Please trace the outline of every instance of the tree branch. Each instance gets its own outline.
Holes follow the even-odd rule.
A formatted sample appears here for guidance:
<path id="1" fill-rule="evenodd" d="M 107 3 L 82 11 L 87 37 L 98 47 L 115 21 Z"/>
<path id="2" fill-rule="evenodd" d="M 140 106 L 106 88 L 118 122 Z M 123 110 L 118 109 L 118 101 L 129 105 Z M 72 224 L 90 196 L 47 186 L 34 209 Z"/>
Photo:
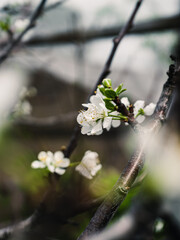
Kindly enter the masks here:
<path id="1" fill-rule="evenodd" d="M 118 34 L 119 30 L 123 28 L 123 26 L 119 27 L 115 26 L 110 28 L 94 29 L 89 29 L 88 31 L 84 32 L 80 30 L 77 30 L 72 32 L 58 33 L 46 36 L 35 36 L 28 40 L 24 42 L 22 42 L 28 46 L 35 46 L 39 45 L 44 46 L 51 44 L 65 44 L 91 41 L 97 39 L 107 38 L 112 37 Z M 178 30 L 180 27 L 180 14 L 175 16 L 163 18 L 158 18 L 154 20 L 138 23 L 126 34 L 145 34 L 165 31 L 174 30 Z M 3 43 L 1 43 L 0 46 L 3 46 Z"/>
<path id="2" fill-rule="evenodd" d="M 0 64 L 6 60 L 12 51 L 20 42 L 24 36 L 29 30 L 35 26 L 36 21 L 41 14 L 43 10 L 45 4 L 47 0 L 41 0 L 40 4 L 38 6 L 34 12 L 30 19 L 30 21 L 26 28 L 13 40 L 7 45 L 3 51 L 3 52 L 0 56 Z"/>
<path id="3" fill-rule="evenodd" d="M 154 119 L 150 126 L 148 130 L 148 135 L 143 133 L 143 141 L 139 143 L 139 145 L 137 149 L 132 156 L 127 165 L 122 172 L 122 173 L 116 184 L 105 200 L 100 206 L 91 220 L 89 224 L 85 230 L 77 240 L 83 240 L 88 239 L 89 236 L 99 231 L 106 226 L 113 216 L 118 208 L 124 200 L 136 178 L 139 172 L 142 168 L 144 164 L 144 151 L 148 141 L 150 137 L 149 133 L 154 134 L 160 129 L 162 123 L 166 118 L 172 102 L 172 99 L 175 93 L 175 86 L 177 82 L 180 78 L 180 65 L 175 69 L 175 65 L 171 65 L 169 71 L 168 75 L 169 77 L 165 84 L 164 83 L 163 89 L 155 110 L 155 114 Z M 142 133 L 139 134 L 142 135 Z"/>
<path id="4" fill-rule="evenodd" d="M 132 13 L 126 24 L 124 26 L 120 31 L 118 35 L 113 39 L 113 45 L 107 60 L 101 73 L 98 79 L 94 88 L 88 97 L 88 102 L 90 97 L 90 96 L 94 94 L 94 92 L 99 84 L 101 84 L 102 80 L 110 74 L 110 68 L 114 57 L 117 49 L 119 45 L 123 38 L 126 34 L 131 28 L 133 24 L 134 19 L 136 15 L 143 0 L 138 0 Z M 76 127 L 73 133 L 69 144 L 65 153 L 65 157 L 69 157 L 74 150 L 77 144 L 77 139 L 79 135 L 80 131 L 80 127 Z"/>

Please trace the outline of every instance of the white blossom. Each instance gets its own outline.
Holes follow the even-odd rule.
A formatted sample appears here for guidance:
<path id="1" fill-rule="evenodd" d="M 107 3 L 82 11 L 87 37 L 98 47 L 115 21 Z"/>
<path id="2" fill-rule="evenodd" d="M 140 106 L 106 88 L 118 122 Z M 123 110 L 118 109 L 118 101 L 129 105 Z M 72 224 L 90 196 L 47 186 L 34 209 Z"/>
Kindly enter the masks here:
<path id="1" fill-rule="evenodd" d="M 64 174 L 65 172 L 65 168 L 69 167 L 70 161 L 69 159 L 64 157 L 64 155 L 62 151 L 58 151 L 53 154 L 51 151 L 45 152 L 46 151 L 41 151 L 38 155 L 38 160 L 33 161 L 31 165 L 32 168 L 47 168 L 50 172 L 54 173 L 54 172 L 60 175 Z"/>
<path id="2" fill-rule="evenodd" d="M 89 179 L 92 179 L 96 174 L 102 167 L 102 166 L 99 159 L 98 153 L 89 150 L 87 151 L 86 151 L 82 159 L 80 164 L 77 166 L 76 166 L 75 170 L 79 172 L 80 174 Z"/>
<path id="3" fill-rule="evenodd" d="M 78 114 L 77 118 L 77 122 L 82 126 L 81 131 L 82 134 L 93 135 L 98 135 L 102 134 L 103 130 L 103 128 L 109 131 L 110 127 L 111 129 L 111 124 L 113 127 L 117 127 L 121 124 L 119 120 L 113 120 L 113 118 L 108 116 L 108 110 L 106 107 L 99 90 L 97 90 L 97 94 L 90 97 L 90 103 L 86 104 L 82 104 L 83 106 L 87 108 L 87 110 L 83 110 Z M 117 115 L 115 112 L 113 113 Z"/>
<path id="4" fill-rule="evenodd" d="M 14 24 L 14 27 L 16 31 L 21 31 L 25 29 L 29 23 L 29 20 L 27 19 L 17 19 Z"/>
<path id="5" fill-rule="evenodd" d="M 145 116 L 149 116 L 152 115 L 155 109 L 156 105 L 153 103 L 151 103 L 145 107 L 144 108 L 145 104 L 145 101 L 141 100 L 139 100 L 135 102 L 134 107 L 134 116 L 135 116 L 138 123 L 142 123 L 145 119 Z M 140 112 L 141 110 L 141 114 Z"/>
<path id="6" fill-rule="evenodd" d="M 130 103 L 127 97 L 123 97 L 122 99 L 121 97 L 121 101 L 125 106 L 126 108 L 130 106 Z"/>

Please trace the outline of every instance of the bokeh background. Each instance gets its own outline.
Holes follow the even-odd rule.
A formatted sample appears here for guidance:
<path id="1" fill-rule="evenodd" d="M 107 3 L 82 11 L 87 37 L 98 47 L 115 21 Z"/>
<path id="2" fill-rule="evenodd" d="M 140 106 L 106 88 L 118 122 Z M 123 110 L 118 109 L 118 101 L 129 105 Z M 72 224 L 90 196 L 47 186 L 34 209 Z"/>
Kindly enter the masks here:
<path id="1" fill-rule="evenodd" d="M 38 20 L 37 25 L 26 34 L 20 44 L 0 67 L 0 183 L 0 226 L 2 227 L 28 217 L 39 205 L 48 189 L 52 187 L 52 180 L 46 171 L 31 169 L 31 162 L 37 158 L 37 154 L 41 151 L 57 151 L 63 146 L 68 145 L 73 129 L 77 124 L 76 117 L 87 97 L 94 87 L 112 47 L 112 39 L 127 20 L 134 6 L 135 1 L 95 0 L 88 1 L 80 0 L 68 0 L 56 6 L 56 1 L 48 0 L 46 6 L 47 8 Z M 122 82 L 127 90 L 124 94 L 133 102 L 144 99 L 147 104 L 151 102 L 156 103 L 160 95 L 163 85 L 167 78 L 166 73 L 171 62 L 169 56 L 172 54 L 179 55 L 179 49 L 180 7 L 179 0 L 144 1 L 136 17 L 133 30 L 122 41 L 115 56 L 109 76 L 112 80 L 114 88 Z M 177 89 L 177 95 L 173 107 L 163 131 L 149 147 L 147 158 L 148 177 L 142 187 L 134 188 L 114 219 L 118 219 L 136 201 L 148 202 L 148 208 L 154 210 L 156 214 L 151 223 L 151 231 L 148 236 L 162 237 L 170 235 L 168 220 L 159 215 L 154 202 L 150 201 L 152 195 L 159 209 L 159 206 L 174 219 L 175 225 L 179 226 L 180 220 L 179 155 L 179 102 Z M 81 198 L 84 202 L 104 196 L 114 185 L 136 146 L 136 138 L 130 128 L 123 125 L 120 128 L 105 132 L 100 136 L 81 136 L 77 148 L 72 155 L 71 162 L 80 161 L 85 151 L 90 150 L 98 152 L 103 168 L 96 178 L 90 181 L 85 179 L 72 169 L 68 170 L 61 178 L 59 185 L 59 195 L 65 194 L 66 198 L 60 201 L 65 212 L 71 204 L 77 205 Z M 22 30 L 24 22 L 28 19 L 39 2 L 37 0 L 31 1 L 0 0 L 0 23 L 8 19 L 11 28 L 16 37 Z M 52 233 L 60 239 L 75 239 L 84 228 L 92 215 L 94 208 L 80 214 L 65 218 L 63 223 L 59 224 L 59 231 Z M 9 36 L 1 26 L 0 37 L 0 46 L 2 53 Z M 161 235 L 154 230 L 160 218 L 163 223 Z"/>

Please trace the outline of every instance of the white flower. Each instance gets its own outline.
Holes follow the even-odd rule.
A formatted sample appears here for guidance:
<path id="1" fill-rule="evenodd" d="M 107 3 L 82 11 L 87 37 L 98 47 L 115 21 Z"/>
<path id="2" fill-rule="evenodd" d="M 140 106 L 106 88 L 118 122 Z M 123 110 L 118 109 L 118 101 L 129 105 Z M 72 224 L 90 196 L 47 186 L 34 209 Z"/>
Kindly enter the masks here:
<path id="1" fill-rule="evenodd" d="M 80 164 L 74 169 L 80 173 L 80 174 L 89 179 L 92 179 L 96 174 L 102 167 L 99 160 L 98 153 L 94 152 L 90 151 L 86 151 L 82 159 Z"/>
<path id="2" fill-rule="evenodd" d="M 138 123 L 142 123 L 145 119 L 145 116 L 149 116 L 152 115 L 155 109 L 156 105 L 153 103 L 151 103 L 145 107 L 143 106 L 145 106 L 145 102 L 143 100 L 139 100 L 135 102 L 134 107 L 134 116 L 135 116 Z"/>
<path id="3" fill-rule="evenodd" d="M 130 103 L 127 97 L 123 97 L 122 99 L 121 97 L 121 101 L 125 106 L 126 108 L 130 106 Z"/>
<path id="4" fill-rule="evenodd" d="M 14 24 L 15 30 L 17 31 L 21 31 L 25 29 L 29 23 L 29 20 L 27 19 L 17 19 Z"/>
<path id="5" fill-rule="evenodd" d="M 53 154 L 52 152 L 48 151 L 49 152 L 41 151 L 38 155 L 38 160 L 33 161 L 31 165 L 32 168 L 43 168 L 47 167 L 50 172 L 54 173 L 54 172 L 60 175 L 64 174 L 65 173 L 65 169 L 63 169 L 69 167 L 70 161 L 68 158 L 64 158 L 64 155 L 62 151 L 58 151 Z"/>
<path id="6" fill-rule="evenodd" d="M 110 118 L 108 115 L 108 110 L 105 106 L 105 104 L 101 96 L 101 95 L 100 91 L 97 91 L 97 94 L 90 97 L 90 103 L 86 104 L 81 104 L 85 107 L 89 109 L 85 110 L 83 110 L 78 114 L 77 118 L 77 122 L 82 126 L 81 131 L 82 134 L 93 135 L 98 135 L 102 134 L 103 130 L 103 128 L 107 130 L 109 130 L 111 128 L 111 124 L 113 127 L 117 127 L 120 125 L 120 121 L 118 120 L 114 120 L 117 122 L 115 123 L 111 116 Z"/>

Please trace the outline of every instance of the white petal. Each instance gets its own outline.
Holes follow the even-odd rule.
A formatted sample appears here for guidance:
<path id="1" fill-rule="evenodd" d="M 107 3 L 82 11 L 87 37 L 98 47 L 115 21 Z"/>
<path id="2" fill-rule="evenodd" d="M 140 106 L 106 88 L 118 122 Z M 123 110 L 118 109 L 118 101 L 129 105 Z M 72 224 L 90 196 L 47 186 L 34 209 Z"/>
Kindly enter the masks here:
<path id="1" fill-rule="evenodd" d="M 60 175 L 63 175 L 65 173 L 65 169 L 57 168 L 55 168 L 55 171 L 53 171 Z"/>
<path id="2" fill-rule="evenodd" d="M 112 127 L 116 128 L 120 126 L 121 122 L 120 120 L 112 120 Z"/>
<path id="3" fill-rule="evenodd" d="M 94 95 L 90 97 L 90 102 L 96 106 L 99 107 L 99 104 L 104 102 L 100 96 L 101 95 Z"/>
<path id="4" fill-rule="evenodd" d="M 81 163 L 77 166 L 76 166 L 75 170 L 79 172 L 80 174 L 89 179 L 92 179 L 92 177 L 90 173 L 86 167 L 84 167 Z"/>
<path id="5" fill-rule="evenodd" d="M 126 107 L 130 106 L 130 103 L 127 97 L 123 97 L 122 99 L 121 97 L 121 101 Z"/>
<path id="6" fill-rule="evenodd" d="M 65 168 L 69 166 L 70 162 L 71 161 L 67 158 L 63 158 L 65 159 L 62 159 L 59 165 L 59 167 Z"/>
<path id="7" fill-rule="evenodd" d="M 143 100 L 139 100 L 135 102 L 134 107 L 134 115 L 136 116 L 138 113 L 139 109 L 141 109 L 142 108 L 143 110 L 145 103 Z"/>
<path id="8" fill-rule="evenodd" d="M 92 126 L 88 125 L 89 126 L 84 126 L 81 128 L 81 132 L 82 134 L 86 134 L 90 132 L 91 132 L 92 128 Z"/>
<path id="9" fill-rule="evenodd" d="M 39 151 L 38 158 L 40 161 L 44 161 L 46 159 L 47 155 L 48 154 L 44 151 L 41 151 L 40 153 Z"/>
<path id="10" fill-rule="evenodd" d="M 142 123 L 145 119 L 145 116 L 141 115 L 139 115 L 136 119 L 136 120 L 138 123 Z"/>
<path id="11" fill-rule="evenodd" d="M 54 154 L 54 159 L 55 161 L 59 161 L 63 159 L 64 157 L 64 155 L 62 151 L 56 151 Z"/>
<path id="12" fill-rule="evenodd" d="M 52 165 L 49 165 L 48 168 L 49 171 L 53 173 L 54 173 L 55 169 L 56 168 Z"/>
<path id="13" fill-rule="evenodd" d="M 153 103 L 151 103 L 145 107 L 144 110 L 145 115 L 149 116 L 152 115 L 155 109 L 156 105 Z"/>
<path id="14" fill-rule="evenodd" d="M 105 117 L 103 123 L 103 128 L 107 129 L 107 131 L 109 131 L 111 127 L 112 118 L 110 117 Z"/>
<path id="15" fill-rule="evenodd" d="M 95 176 L 98 171 L 102 168 L 102 165 L 100 164 L 99 163 L 96 167 L 95 166 L 91 172 L 91 175 L 94 176 Z"/>
<path id="16" fill-rule="evenodd" d="M 91 133 L 93 135 L 97 135 L 101 134 L 102 130 L 102 120 L 99 120 L 96 125 L 92 128 Z"/>
<path id="17" fill-rule="evenodd" d="M 46 166 L 43 162 L 36 160 L 31 163 L 31 167 L 35 169 L 40 168 L 45 168 Z"/>

